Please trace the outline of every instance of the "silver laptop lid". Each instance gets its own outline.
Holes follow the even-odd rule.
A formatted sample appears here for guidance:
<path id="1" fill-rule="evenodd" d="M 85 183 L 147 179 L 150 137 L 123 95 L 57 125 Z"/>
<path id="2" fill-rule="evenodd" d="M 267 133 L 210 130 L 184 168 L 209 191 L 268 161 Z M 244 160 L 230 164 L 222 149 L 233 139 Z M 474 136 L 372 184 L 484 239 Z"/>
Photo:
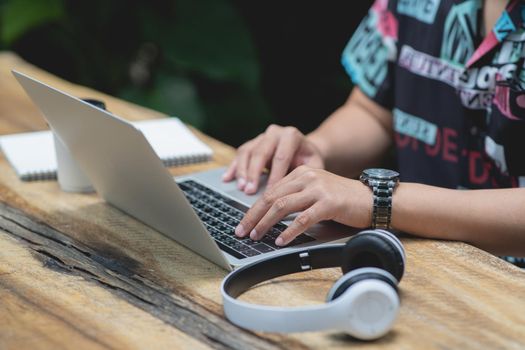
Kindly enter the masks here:
<path id="1" fill-rule="evenodd" d="M 33 101 L 41 111 L 53 130 L 67 146 L 100 195 L 109 203 L 180 243 L 220 266 L 231 270 L 230 265 L 222 252 L 214 242 L 178 187 L 172 177 L 141 132 L 128 122 L 92 105 L 49 86 L 17 71 L 12 72 Z"/>

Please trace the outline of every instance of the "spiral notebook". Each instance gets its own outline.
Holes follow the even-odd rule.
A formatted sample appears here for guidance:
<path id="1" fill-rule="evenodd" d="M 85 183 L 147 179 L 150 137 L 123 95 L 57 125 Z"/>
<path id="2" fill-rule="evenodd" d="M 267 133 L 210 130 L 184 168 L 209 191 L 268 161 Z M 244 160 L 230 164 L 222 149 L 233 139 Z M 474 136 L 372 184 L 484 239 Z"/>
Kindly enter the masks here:
<path id="1" fill-rule="evenodd" d="M 210 147 L 201 141 L 177 118 L 160 118 L 162 119 L 148 120 L 131 123 L 143 133 L 156 153 L 166 166 L 174 166 L 207 161 L 211 159 L 213 153 Z M 0 136 L 0 147 L 8 160 L 21 180 L 27 181 L 56 179 L 57 167 L 53 137 L 51 131 L 41 131 Z"/>

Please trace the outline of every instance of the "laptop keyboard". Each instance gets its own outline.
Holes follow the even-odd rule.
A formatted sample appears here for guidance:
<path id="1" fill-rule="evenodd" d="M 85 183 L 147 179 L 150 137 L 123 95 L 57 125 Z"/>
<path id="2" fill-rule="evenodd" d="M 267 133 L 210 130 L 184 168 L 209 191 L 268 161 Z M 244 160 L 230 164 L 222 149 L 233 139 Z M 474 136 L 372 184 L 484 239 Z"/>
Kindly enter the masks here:
<path id="1" fill-rule="evenodd" d="M 248 208 L 240 203 L 228 198 L 209 188 L 201 184 L 191 180 L 188 180 L 177 183 L 187 198 L 212 237 L 222 250 L 239 259 L 250 257 L 284 248 L 274 244 L 275 240 L 287 227 L 284 223 L 280 222 L 273 226 L 265 236 L 259 241 L 252 240 L 248 237 L 242 238 L 235 236 L 234 232 L 235 228 L 243 217 Z M 312 237 L 302 234 L 289 243 L 286 247 L 302 244 L 313 241 Z"/>

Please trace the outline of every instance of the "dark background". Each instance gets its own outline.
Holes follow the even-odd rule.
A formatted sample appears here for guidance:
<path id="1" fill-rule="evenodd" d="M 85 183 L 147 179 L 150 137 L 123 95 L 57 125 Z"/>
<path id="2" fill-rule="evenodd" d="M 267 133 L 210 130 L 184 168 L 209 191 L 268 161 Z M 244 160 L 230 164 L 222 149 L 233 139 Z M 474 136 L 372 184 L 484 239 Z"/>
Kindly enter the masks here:
<path id="1" fill-rule="evenodd" d="M 351 89 L 351 82 L 339 63 L 342 50 L 372 1 L 252 1 L 230 0 L 162 0 L 142 1 L 126 0 L 94 1 L 70 0 L 0 0 L 0 49 L 14 51 L 30 62 L 63 78 L 178 117 L 226 143 L 236 146 L 263 131 L 269 123 L 298 126 L 303 132 L 309 132 L 345 100 Z"/>

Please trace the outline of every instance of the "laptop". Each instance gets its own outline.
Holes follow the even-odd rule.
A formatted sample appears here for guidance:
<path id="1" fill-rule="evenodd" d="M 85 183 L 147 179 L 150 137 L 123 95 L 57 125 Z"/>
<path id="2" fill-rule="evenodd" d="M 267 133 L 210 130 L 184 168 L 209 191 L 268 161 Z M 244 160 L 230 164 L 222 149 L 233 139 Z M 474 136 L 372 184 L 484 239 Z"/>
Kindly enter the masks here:
<path id="1" fill-rule="evenodd" d="M 65 144 L 100 196 L 108 203 L 176 241 L 214 263 L 228 270 L 270 255 L 293 249 L 301 249 L 320 244 L 333 243 L 345 240 L 357 230 L 331 222 L 319 224 L 298 237 L 286 247 L 279 247 L 274 244 L 275 239 L 287 226 L 289 222 L 283 221 L 274 226 L 262 241 L 253 241 L 248 238 L 237 238 L 234 234 L 234 229 L 247 210 L 257 199 L 257 195 L 249 196 L 238 190 L 235 183 L 223 183 L 221 177 L 225 169 L 221 168 L 174 178 L 164 166 L 142 133 L 130 123 L 105 110 L 101 109 L 17 71 L 12 71 L 15 77 L 43 114 L 54 132 Z"/>

